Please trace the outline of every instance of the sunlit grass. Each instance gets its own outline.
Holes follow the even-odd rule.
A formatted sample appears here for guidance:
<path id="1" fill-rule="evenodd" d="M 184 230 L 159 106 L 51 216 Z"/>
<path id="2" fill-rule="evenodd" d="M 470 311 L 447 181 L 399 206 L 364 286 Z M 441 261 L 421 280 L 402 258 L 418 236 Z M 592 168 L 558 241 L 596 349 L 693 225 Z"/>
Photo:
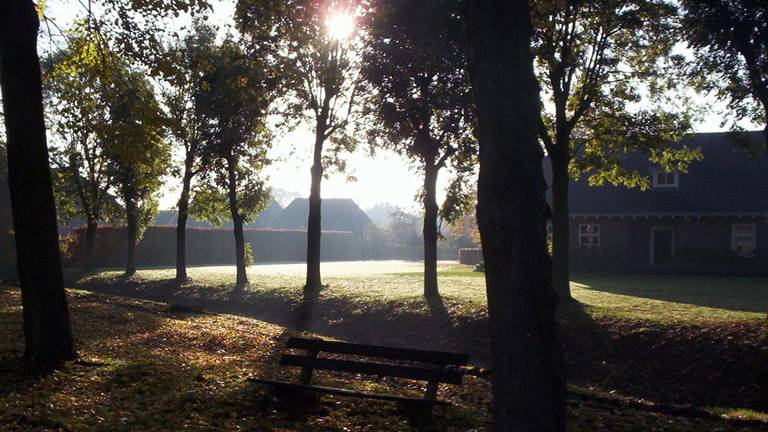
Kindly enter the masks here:
<path id="1" fill-rule="evenodd" d="M 573 276 L 572 289 L 574 297 L 586 306 L 593 315 L 623 318 L 637 318 L 663 322 L 678 321 L 701 321 L 714 320 L 721 321 L 765 319 L 768 302 L 768 278 L 749 277 L 698 276 L 650 275 L 622 275 L 608 274 L 580 275 Z"/>
<path id="2" fill-rule="evenodd" d="M 754 420 L 768 423 L 768 413 L 748 409 L 738 408 L 740 409 L 728 408 L 711 408 L 707 410 L 716 415 L 726 418 L 748 420 Z"/>
<path id="3" fill-rule="evenodd" d="M 642 319 L 663 322 L 695 322 L 712 320 L 721 321 L 765 319 L 768 302 L 768 278 L 742 277 L 593 274 L 574 274 L 571 283 L 573 296 L 595 317 Z M 358 304 L 400 303 L 404 305 L 423 306 L 422 290 L 423 276 L 419 263 L 388 261 L 390 262 L 324 263 L 324 282 L 329 286 L 323 292 L 323 298 L 335 298 Z M 472 271 L 472 267 L 446 262 L 439 265 L 440 293 L 444 299 L 467 314 L 484 313 L 486 300 L 485 281 L 482 273 Z M 250 290 L 295 300 L 301 299 L 304 280 L 302 264 L 277 265 L 255 266 L 249 269 Z M 234 280 L 234 267 L 228 266 L 192 267 L 187 271 L 194 284 L 211 290 L 230 291 Z M 149 281 L 168 280 L 174 278 L 174 269 L 141 269 L 136 277 Z M 120 279 L 121 271 L 106 271 L 84 280 L 112 282 Z"/>

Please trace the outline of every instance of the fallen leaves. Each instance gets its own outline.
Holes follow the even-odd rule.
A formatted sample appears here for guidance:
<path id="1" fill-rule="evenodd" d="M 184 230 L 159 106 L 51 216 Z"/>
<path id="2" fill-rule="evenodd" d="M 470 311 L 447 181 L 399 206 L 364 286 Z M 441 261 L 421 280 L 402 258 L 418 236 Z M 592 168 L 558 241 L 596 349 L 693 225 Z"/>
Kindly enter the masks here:
<path id="1" fill-rule="evenodd" d="M 391 403 L 324 396 L 317 406 L 292 408 L 271 397 L 263 387 L 248 384 L 245 378 L 252 375 L 293 378 L 296 372 L 277 367 L 277 360 L 287 338 L 297 333 L 283 327 L 244 317 L 168 307 L 166 304 L 77 291 L 70 293 L 71 316 L 81 358 L 46 376 L 24 376 L 20 357 L 22 349 L 20 298 L 17 288 L 0 288 L 0 393 L 0 430 L 68 430 L 73 431 L 196 430 L 351 431 L 408 431 L 412 429 Z M 742 429 L 720 421 L 687 418 L 607 405 L 592 401 L 568 404 L 572 431 L 649 430 L 685 431 Z M 483 378 L 467 377 L 462 387 L 448 386 L 441 389 L 442 396 L 455 406 L 436 409 L 435 423 L 424 431 L 488 431 L 489 385 Z M 368 387 L 396 393 L 421 390 L 413 382 L 385 379 L 361 380 L 348 376 L 318 373 L 319 380 L 349 388 Z M 632 328 L 630 334 L 660 331 L 653 328 Z M 725 333 L 738 341 L 738 331 Z"/>

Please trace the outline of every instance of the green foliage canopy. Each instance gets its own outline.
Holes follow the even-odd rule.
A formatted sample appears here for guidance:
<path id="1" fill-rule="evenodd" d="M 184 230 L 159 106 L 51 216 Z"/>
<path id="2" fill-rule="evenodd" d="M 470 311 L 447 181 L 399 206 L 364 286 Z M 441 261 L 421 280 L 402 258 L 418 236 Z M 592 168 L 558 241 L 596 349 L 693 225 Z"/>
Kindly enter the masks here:
<path id="1" fill-rule="evenodd" d="M 323 174 L 326 178 L 329 173 L 326 168 L 344 173 L 346 164 L 342 154 L 355 150 L 357 143 L 353 130 L 359 112 L 357 101 L 360 95 L 359 62 L 359 31 L 355 30 L 345 39 L 334 38 L 328 31 L 327 22 L 336 15 L 345 15 L 354 20 L 359 11 L 354 1 L 342 0 L 326 2 L 315 0 L 289 0 L 278 2 L 266 0 L 239 0 L 236 7 L 235 18 L 238 30 L 247 38 L 250 55 L 270 59 L 285 78 L 284 85 L 285 93 L 278 106 L 286 126 L 291 128 L 302 122 L 310 122 L 315 130 L 315 141 L 322 153 Z"/>
<path id="2" fill-rule="evenodd" d="M 607 1 L 570 0 L 537 2 L 534 8 L 534 50 L 537 74 L 545 99 L 540 135 L 550 157 L 566 151 L 572 176 L 588 175 L 591 184 L 599 185 L 606 182 L 648 188 L 648 179 L 639 173 L 626 171 L 621 165 L 621 154 L 631 151 L 647 152 L 651 159 L 666 168 L 684 171 L 689 163 L 701 157 L 697 150 L 684 148 L 673 150 L 666 145 L 677 140 L 690 129 L 693 112 L 684 99 L 682 105 L 675 106 L 675 98 L 683 77 L 680 73 L 683 58 L 673 53 L 678 25 L 678 13 L 673 3 L 665 0 L 613 0 Z"/>
<path id="3" fill-rule="evenodd" d="M 170 145 L 165 138 L 165 117 L 156 98 L 152 85 L 143 75 L 126 67 L 121 72 L 118 80 L 107 90 L 111 103 L 109 111 L 109 123 L 104 134 L 104 139 L 111 162 L 110 167 L 117 182 L 123 205 L 136 208 L 139 233 L 150 223 L 158 209 L 159 190 L 169 169 L 171 156 Z"/>
<path id="4" fill-rule="evenodd" d="M 472 102 L 469 82 L 465 70 L 465 56 L 458 2 L 451 0 L 433 0 L 417 2 L 399 0 L 375 2 L 364 18 L 367 31 L 363 56 L 362 73 L 370 88 L 365 106 L 366 113 L 371 116 L 371 125 L 367 129 L 367 136 L 372 146 L 391 150 L 424 164 L 434 165 L 439 169 L 449 166 L 454 174 L 447 191 L 447 196 L 441 208 L 440 216 L 443 221 L 452 222 L 469 209 L 471 204 L 468 194 L 476 159 L 477 146 L 472 127 Z"/>
<path id="5" fill-rule="evenodd" d="M 227 194 L 235 191 L 237 199 L 237 212 L 244 223 L 253 220 L 269 201 L 270 191 L 260 173 L 270 162 L 267 153 L 271 145 L 271 136 L 265 124 L 270 104 L 280 95 L 280 78 L 269 64 L 256 57 L 247 55 L 235 41 L 228 37 L 220 44 L 216 45 L 212 39 L 206 40 L 200 75 L 193 85 L 194 114 L 199 120 L 199 135 L 202 159 L 201 181 L 196 188 L 191 209 L 192 213 L 216 224 L 233 216 Z"/>
<path id="6" fill-rule="evenodd" d="M 684 9 L 683 32 L 694 53 L 694 59 L 688 71 L 697 89 L 714 94 L 721 100 L 726 101 L 731 120 L 749 120 L 755 123 L 764 125 L 768 134 L 768 4 L 761 0 L 686 0 L 682 2 Z"/>
<path id="7" fill-rule="evenodd" d="M 51 69 L 45 72 L 44 84 L 48 116 L 58 139 L 49 151 L 53 168 L 53 177 L 58 216 L 62 222 L 79 215 L 91 223 L 120 217 L 121 211 L 114 197 L 112 189 L 115 182 L 106 145 L 106 137 L 109 127 L 109 95 L 107 91 L 113 78 L 111 65 L 102 61 L 94 41 L 80 28 L 72 31 L 69 45 L 65 51 L 59 53 L 50 60 Z"/>

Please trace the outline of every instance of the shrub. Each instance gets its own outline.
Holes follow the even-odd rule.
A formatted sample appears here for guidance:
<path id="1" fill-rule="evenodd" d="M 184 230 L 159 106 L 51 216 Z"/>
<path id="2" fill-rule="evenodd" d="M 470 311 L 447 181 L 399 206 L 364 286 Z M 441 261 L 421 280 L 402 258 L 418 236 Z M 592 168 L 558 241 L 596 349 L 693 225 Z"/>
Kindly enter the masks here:
<path id="1" fill-rule="evenodd" d="M 255 259 L 252 246 L 251 247 L 251 243 L 246 243 L 244 248 L 245 254 L 245 265 L 247 266 L 251 266 L 255 264 Z"/>
<path id="2" fill-rule="evenodd" d="M 246 251 L 250 250 L 253 259 L 252 263 L 282 261 L 302 261 L 306 259 L 306 232 L 299 230 L 247 229 L 244 232 L 246 243 Z M 233 264 L 235 260 L 233 233 L 231 229 L 205 228 L 188 228 L 186 237 L 187 261 L 189 265 Z M 172 226 L 149 226 L 137 248 L 137 266 L 171 266 L 175 263 L 176 249 L 176 228 Z M 99 267 L 118 267 L 124 265 L 126 249 L 126 234 L 125 227 L 120 225 L 100 225 L 97 230 L 95 246 L 95 265 Z M 350 232 L 340 231 L 323 231 L 322 255 L 324 260 L 358 260 L 364 258 L 363 254 L 368 246 L 364 243 L 368 240 Z M 84 226 L 73 230 L 78 242 L 82 242 L 84 238 Z M 78 247 L 78 256 L 73 258 L 73 262 L 80 258 L 81 253 Z"/>

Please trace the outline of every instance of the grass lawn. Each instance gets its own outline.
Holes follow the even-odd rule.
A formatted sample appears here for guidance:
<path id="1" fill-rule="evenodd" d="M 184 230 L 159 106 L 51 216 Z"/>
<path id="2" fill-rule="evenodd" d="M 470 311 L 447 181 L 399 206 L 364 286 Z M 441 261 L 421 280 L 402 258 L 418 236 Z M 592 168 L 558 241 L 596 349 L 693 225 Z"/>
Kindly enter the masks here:
<path id="1" fill-rule="evenodd" d="M 0 288 L 0 428 L 26 430 L 62 429 L 67 430 L 195 430 L 408 431 L 411 426 L 386 403 L 324 397 L 320 405 L 303 412 L 282 405 L 259 387 L 246 383 L 245 376 L 282 376 L 293 373 L 276 366 L 277 355 L 287 336 L 301 332 L 353 341 L 469 352 L 475 365 L 487 366 L 487 329 L 484 278 L 467 267 L 443 262 L 440 267 L 441 299 L 427 303 L 421 295 L 420 265 L 406 262 L 371 262 L 363 263 L 323 263 L 324 282 L 330 285 L 316 298 L 302 297 L 304 265 L 264 265 L 249 268 L 250 285 L 243 291 L 233 291 L 233 267 L 198 267 L 188 270 L 192 281 L 180 286 L 173 281 L 173 269 L 145 269 L 126 281 L 118 271 L 105 271 L 75 280 L 70 299 L 74 329 L 82 359 L 43 379 L 18 374 L 22 346 L 19 298 L 16 288 Z M 614 430 L 631 431 L 768 430 L 768 383 L 763 372 L 768 369 L 768 322 L 765 318 L 768 279 L 698 277 L 574 275 L 573 292 L 584 308 L 570 308 L 562 314 L 563 345 L 570 374 L 569 417 L 572 431 Z M 488 382 L 470 375 L 462 387 L 442 391 L 455 406 L 437 411 L 436 424 L 425 430 L 448 431 L 488 430 Z M 413 391 L 413 384 L 376 379 L 370 386 L 397 392 Z M 707 418 L 707 412 L 752 422 L 744 423 Z M 342 386 L 360 389 L 364 384 L 354 379 Z M 321 380 L 339 380 L 338 376 L 320 374 Z M 180 313 L 202 309 L 209 313 Z"/>
<path id="2" fill-rule="evenodd" d="M 594 315 L 644 319 L 658 321 L 699 321 L 718 320 L 723 321 L 765 319 L 768 312 L 768 278 L 760 277 L 690 276 L 658 275 L 623 275 L 603 274 L 597 275 L 577 274 L 572 277 L 572 287 L 574 296 L 582 303 L 586 304 Z"/>
<path id="3" fill-rule="evenodd" d="M 765 319 L 768 312 L 768 278 L 753 277 L 575 274 L 571 283 L 573 295 L 593 316 L 648 320 L 662 322 L 691 322 Z M 422 302 L 422 276 L 420 263 L 397 261 L 323 263 L 324 283 L 330 285 L 323 295 L 327 298 L 336 298 L 362 305 L 381 303 Z M 467 266 L 443 262 L 439 267 L 440 291 L 444 300 L 461 309 L 455 312 L 470 315 L 484 312 L 486 300 L 484 276 Z M 255 265 L 249 269 L 250 290 L 295 300 L 300 299 L 305 268 L 302 264 Z M 234 271 L 232 266 L 215 267 L 191 267 L 188 272 L 196 287 L 227 292 L 233 288 Z M 148 283 L 166 281 L 174 277 L 174 269 L 163 268 L 140 270 L 138 277 Z M 79 282 L 87 286 L 104 282 L 114 283 L 120 280 L 121 271 L 113 270 L 85 278 Z"/>

